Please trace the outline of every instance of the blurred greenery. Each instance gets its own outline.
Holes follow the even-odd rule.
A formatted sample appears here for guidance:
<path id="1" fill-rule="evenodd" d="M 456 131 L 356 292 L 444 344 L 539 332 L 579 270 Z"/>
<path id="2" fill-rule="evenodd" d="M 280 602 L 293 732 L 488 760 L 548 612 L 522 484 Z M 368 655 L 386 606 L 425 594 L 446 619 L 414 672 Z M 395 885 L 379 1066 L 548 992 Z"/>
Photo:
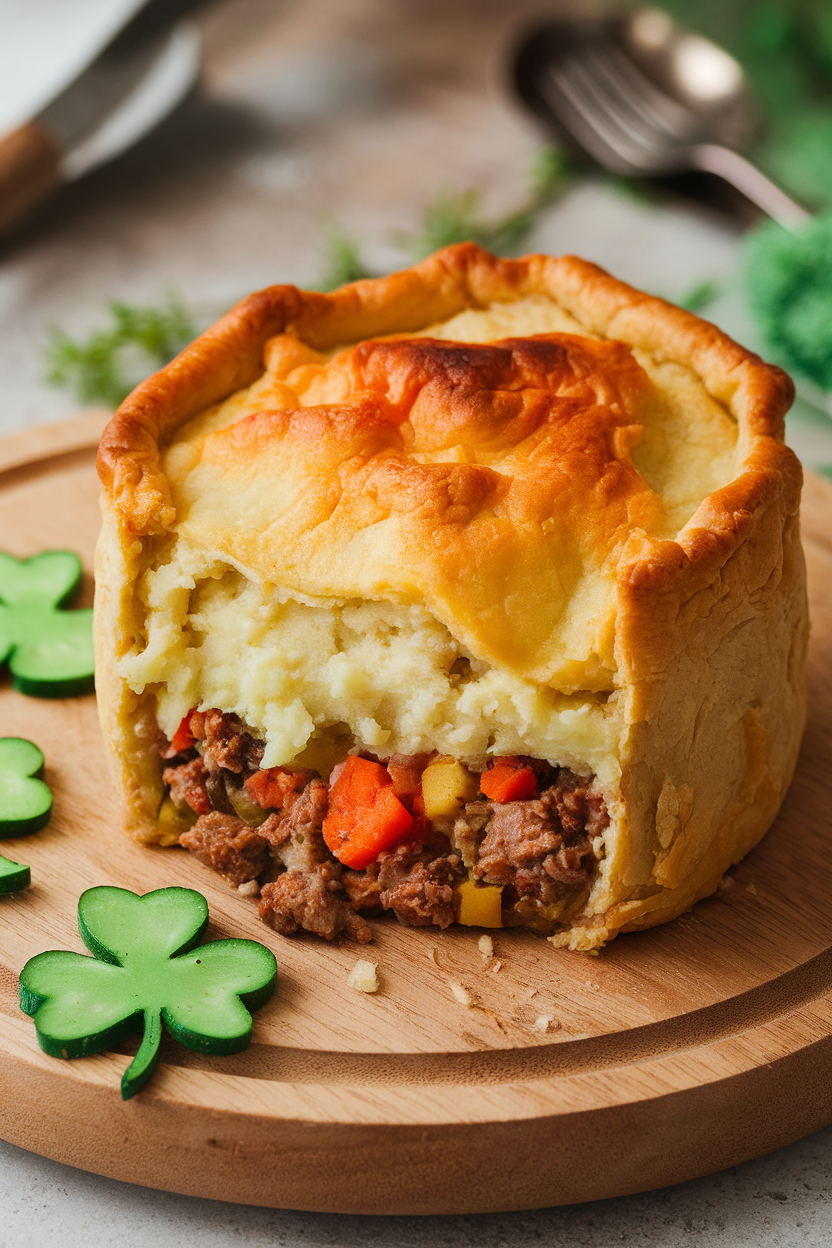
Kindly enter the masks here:
<path id="1" fill-rule="evenodd" d="M 421 260 L 443 246 L 470 240 L 499 255 L 513 255 L 520 250 L 530 234 L 541 211 L 560 197 L 573 180 L 574 172 L 570 160 L 559 147 L 545 147 L 535 157 L 529 173 L 529 188 L 526 201 L 520 208 L 508 214 L 494 218 L 483 217 L 481 210 L 482 190 L 475 186 L 459 192 L 440 191 L 424 211 L 420 231 L 415 234 L 399 231 L 393 233 L 393 242 L 413 260 Z"/>
<path id="2" fill-rule="evenodd" d="M 832 389 L 832 2 L 826 0 L 749 0 L 664 0 L 664 6 L 677 20 L 722 44 L 739 59 L 761 106 L 763 125 L 752 158 L 792 195 L 820 215 L 792 231 L 767 221 L 751 233 L 745 251 L 745 278 L 750 307 L 768 349 L 786 367 L 827 390 Z"/>
<path id="3" fill-rule="evenodd" d="M 321 291 L 327 292 L 347 283 L 371 276 L 362 261 L 358 242 L 342 228 L 336 220 L 330 218 L 326 222 L 323 242 L 324 264 L 321 276 L 314 288 Z"/>
<path id="4" fill-rule="evenodd" d="M 47 379 L 54 386 L 69 389 L 81 403 L 99 403 L 116 407 L 138 383 L 150 373 L 170 362 L 192 339 L 197 332 L 193 316 L 177 295 L 171 292 L 161 307 L 139 307 L 113 301 L 108 305 L 109 325 L 92 333 L 86 340 L 75 340 L 60 329 L 53 329 L 46 349 Z"/>
<path id="5" fill-rule="evenodd" d="M 791 232 L 770 221 L 752 233 L 746 244 L 746 279 L 751 306 L 767 344 L 784 366 L 805 376 L 825 390 L 832 390 L 832 218 L 825 216 L 809 221 L 797 231 Z"/>
<path id="6" fill-rule="evenodd" d="M 697 313 L 703 309 L 721 294 L 723 289 L 723 284 L 715 279 L 703 279 L 688 290 L 679 301 L 680 306 L 691 312 Z"/>
<path id="7" fill-rule="evenodd" d="M 391 242 L 411 261 L 421 260 L 439 248 L 463 241 L 473 241 L 497 254 L 512 255 L 520 250 L 529 236 L 541 211 L 560 197 L 574 179 L 575 171 L 570 159 L 559 147 L 544 147 L 536 155 L 530 168 L 525 202 L 517 209 L 501 216 L 489 217 L 482 215 L 482 188 L 471 187 L 458 191 L 441 189 L 423 212 L 419 230 L 414 233 L 401 230 L 391 232 Z M 363 277 L 376 276 L 362 261 L 360 243 L 331 218 L 326 225 L 323 242 L 324 263 L 321 275 L 313 288 L 324 291 Z"/>
<path id="8" fill-rule="evenodd" d="M 731 51 L 741 63 L 761 106 L 765 124 L 752 155 L 764 169 L 796 197 L 815 209 L 832 208 L 832 3 L 828 0 L 701 0 L 664 0 L 662 6 L 684 25 L 699 31 Z"/>

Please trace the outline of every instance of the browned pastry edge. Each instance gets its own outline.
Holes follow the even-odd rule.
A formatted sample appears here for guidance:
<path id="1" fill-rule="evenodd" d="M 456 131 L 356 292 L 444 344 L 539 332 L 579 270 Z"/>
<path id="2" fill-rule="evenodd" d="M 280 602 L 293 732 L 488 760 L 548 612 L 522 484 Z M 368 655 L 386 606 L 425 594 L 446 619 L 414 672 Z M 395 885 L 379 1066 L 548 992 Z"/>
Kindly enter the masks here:
<path id="1" fill-rule="evenodd" d="M 785 373 L 737 345 L 715 327 L 685 311 L 621 283 L 596 266 L 574 257 L 529 256 L 518 260 L 498 259 L 472 243 L 463 243 L 443 249 L 416 266 L 384 278 L 359 281 L 328 294 L 302 291 L 292 286 L 273 286 L 246 298 L 197 339 L 170 364 L 141 384 L 125 401 L 104 432 L 98 456 L 98 471 L 107 493 L 129 529 L 137 535 L 165 532 L 175 521 L 168 485 L 161 471 L 160 451 L 180 426 L 197 413 L 252 382 L 261 374 L 264 343 L 275 335 L 291 329 L 314 348 L 326 349 L 376 335 L 420 329 L 469 308 L 541 294 L 555 299 L 594 334 L 622 340 L 661 359 L 684 363 L 700 376 L 709 392 L 730 410 L 751 440 L 745 473 L 722 499 L 722 490 L 708 501 L 724 515 L 712 517 L 719 532 L 730 526 L 738 505 L 752 506 L 774 485 L 764 478 L 772 471 L 797 502 L 801 471 L 792 454 L 782 448 L 783 418 L 793 398 L 793 385 Z M 689 558 L 705 557 L 705 549 L 694 541 L 686 552 Z"/>

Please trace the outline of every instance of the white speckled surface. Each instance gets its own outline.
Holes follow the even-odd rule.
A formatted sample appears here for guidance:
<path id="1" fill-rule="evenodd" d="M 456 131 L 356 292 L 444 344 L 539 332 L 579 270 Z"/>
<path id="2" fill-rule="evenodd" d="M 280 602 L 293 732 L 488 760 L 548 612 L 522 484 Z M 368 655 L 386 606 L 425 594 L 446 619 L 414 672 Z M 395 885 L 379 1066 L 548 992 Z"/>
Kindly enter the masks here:
<path id="1" fill-rule="evenodd" d="M 832 1239 L 832 1128 L 773 1155 L 713 1176 L 665 1190 L 583 1205 L 517 1213 L 422 1218 L 350 1216 L 261 1209 L 154 1192 L 86 1174 L 0 1143 L 0 1205 L 4 1212 L 4 1244 L 9 1248 L 42 1248 L 46 1244 L 61 1244 L 63 1248 L 139 1248 L 228 1248 L 231 1244 L 253 1248 L 479 1248 L 741 1248 L 820 1248 Z"/>
<path id="2" fill-rule="evenodd" d="M 43 383 L 42 349 L 50 324 L 80 334 L 99 324 L 107 299 L 154 303 L 173 285 L 208 319 L 251 289 L 280 280 L 312 284 L 321 270 L 320 244 L 327 213 L 362 240 L 368 260 L 380 269 L 404 262 L 388 238 L 392 229 L 412 229 L 438 188 L 485 187 L 485 207 L 496 212 L 520 202 L 525 174 L 540 137 L 503 86 L 502 65 L 507 39 L 540 4 L 530 0 L 223 0 L 203 20 L 207 44 L 206 89 L 135 150 L 62 194 L 0 254 L 0 433 L 69 415 L 76 404 Z M 790 1248 L 832 1241 L 832 1128 L 765 1159 L 673 1189 L 572 1208 L 512 1214 L 419 1219 L 343 1217 L 258 1209 L 152 1192 L 85 1174 L 0 1142 L 0 1243 L 5 1248 L 107 1248 L 246 1246 L 440 1248 L 448 1244 L 481 1248 L 608 1248 L 612 1245 L 713 1248 Z M 710 314 L 748 345 L 755 345 L 737 276 L 742 235 L 730 225 L 691 211 L 645 206 L 601 185 L 580 184 L 544 217 L 532 241 L 533 249 L 578 252 L 640 286 L 677 299 L 702 279 L 718 278 L 727 288 Z M 832 465 L 832 424 L 805 405 L 792 417 L 790 437 L 807 464 Z"/>

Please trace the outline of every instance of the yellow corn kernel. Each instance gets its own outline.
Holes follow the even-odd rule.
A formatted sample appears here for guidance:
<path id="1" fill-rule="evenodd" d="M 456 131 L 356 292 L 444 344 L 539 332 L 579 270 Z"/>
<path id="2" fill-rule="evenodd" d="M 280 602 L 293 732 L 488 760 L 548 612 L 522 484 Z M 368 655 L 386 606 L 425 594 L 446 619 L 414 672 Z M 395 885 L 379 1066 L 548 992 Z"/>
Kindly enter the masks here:
<path id="1" fill-rule="evenodd" d="M 158 843 L 165 847 L 177 844 L 180 834 L 196 821 L 196 817 L 188 806 L 179 811 L 169 796 L 166 796 L 162 803 L 157 816 L 157 821 L 159 832 Z"/>
<path id="2" fill-rule="evenodd" d="M 469 879 L 462 882 L 457 889 L 459 904 L 458 922 L 462 925 L 495 928 L 502 927 L 501 908 L 502 888 L 495 886 L 478 885 L 474 880 Z"/>
<path id="3" fill-rule="evenodd" d="M 422 790 L 426 817 L 431 820 L 454 817 L 458 814 L 464 802 L 474 798 L 478 790 L 478 781 L 461 763 L 454 759 L 446 760 L 442 759 L 430 763 L 422 775 Z"/>

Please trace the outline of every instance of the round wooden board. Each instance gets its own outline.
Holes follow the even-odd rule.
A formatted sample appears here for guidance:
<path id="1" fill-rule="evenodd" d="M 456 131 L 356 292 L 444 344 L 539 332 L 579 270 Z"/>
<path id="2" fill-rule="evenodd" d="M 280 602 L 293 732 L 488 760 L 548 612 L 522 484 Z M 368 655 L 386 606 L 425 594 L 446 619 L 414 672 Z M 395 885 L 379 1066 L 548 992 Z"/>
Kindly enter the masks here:
<path id="1" fill-rule="evenodd" d="M 378 920 L 373 946 L 329 945 L 314 938 L 282 939 L 258 922 L 255 908 L 183 851 L 141 848 L 122 835 L 102 755 L 94 698 L 41 702 L 0 685 L 0 732 L 32 738 L 44 749 L 55 817 L 39 835 L 0 844 L 1 853 L 32 865 L 32 888 L 0 902 L 0 1136 L 29 1150 L 103 1175 L 177 1192 L 271 1206 L 322 1211 L 415 1214 L 510 1210 L 608 1197 L 676 1183 L 759 1156 L 832 1122 L 832 858 L 828 849 L 832 800 L 832 487 L 810 477 L 805 494 L 804 529 L 813 614 L 810 666 L 811 714 L 797 777 L 778 820 L 761 845 L 730 874 L 719 893 L 668 926 L 617 940 L 597 958 L 555 950 L 541 938 L 515 931 L 494 933 L 495 962 L 480 954 L 477 930 L 427 931 Z M 208 1059 L 165 1039 L 160 1067 L 147 1089 L 125 1104 L 118 1086 L 130 1050 L 64 1063 L 39 1051 L 32 1022 L 18 1008 L 17 975 L 27 958 L 47 948 L 83 949 L 76 927 L 76 900 L 85 887 L 107 883 L 143 892 L 171 884 L 195 887 L 207 895 L 213 920 L 207 936 L 250 936 L 273 947 L 280 968 L 277 994 L 255 1017 L 253 1044 L 237 1057 Z M 38 429 L 0 442 L 0 547 L 22 556 L 58 546 L 78 550 L 90 570 L 98 520 L 94 449 L 104 417 L 94 413 L 49 429 Z M 346 986 L 357 958 L 376 959 L 383 988 L 371 997 Z M 544 1015 L 557 1021 L 545 1034 L 534 1025 Z M 468 991 L 470 1007 L 454 997 L 455 984 Z"/>

